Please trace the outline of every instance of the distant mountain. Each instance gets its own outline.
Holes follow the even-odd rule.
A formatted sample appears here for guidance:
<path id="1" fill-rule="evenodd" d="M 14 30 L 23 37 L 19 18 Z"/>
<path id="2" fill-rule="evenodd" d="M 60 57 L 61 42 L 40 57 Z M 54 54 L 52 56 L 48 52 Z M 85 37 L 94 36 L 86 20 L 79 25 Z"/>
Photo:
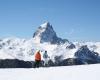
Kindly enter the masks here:
<path id="1" fill-rule="evenodd" d="M 34 34 L 33 37 L 36 42 L 41 43 L 48 42 L 52 44 L 59 44 L 63 43 L 63 44 L 67 42 L 68 43 L 70 42 L 66 39 L 62 39 L 58 37 L 52 26 L 49 22 L 47 22 L 41 25 L 40 26 Z"/>
<path id="2" fill-rule="evenodd" d="M 88 50 L 90 49 L 86 46 L 88 45 L 85 45 L 83 46 L 76 51 L 78 52 L 75 52 L 75 57 L 81 59 L 81 61 L 83 61 L 85 63 L 98 63 L 98 60 L 100 62 L 99 54 L 96 52 Z"/>

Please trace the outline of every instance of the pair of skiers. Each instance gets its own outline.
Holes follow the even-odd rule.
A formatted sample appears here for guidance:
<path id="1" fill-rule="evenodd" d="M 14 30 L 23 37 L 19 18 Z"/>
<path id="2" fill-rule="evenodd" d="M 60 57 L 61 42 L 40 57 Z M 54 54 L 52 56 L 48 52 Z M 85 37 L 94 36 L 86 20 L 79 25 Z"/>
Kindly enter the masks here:
<path id="1" fill-rule="evenodd" d="M 35 61 L 34 68 L 36 68 L 37 66 L 37 69 L 40 65 L 41 61 L 41 56 L 40 49 L 35 55 Z M 45 58 L 44 65 L 46 66 L 47 65 L 47 61 L 48 55 L 46 50 L 43 55 L 44 60 Z"/>

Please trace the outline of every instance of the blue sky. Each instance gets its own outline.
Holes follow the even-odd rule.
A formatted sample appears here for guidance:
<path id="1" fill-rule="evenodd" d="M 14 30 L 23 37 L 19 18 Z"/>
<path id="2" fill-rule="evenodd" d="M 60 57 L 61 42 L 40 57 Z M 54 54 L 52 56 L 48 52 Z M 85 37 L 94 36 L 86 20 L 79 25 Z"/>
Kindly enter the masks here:
<path id="1" fill-rule="evenodd" d="M 49 21 L 52 25 L 58 36 L 68 39 L 72 41 L 100 41 L 100 36 L 99 38 L 100 30 L 100 0 L 0 0 L 0 38 L 15 36 L 23 38 L 31 38 L 38 27 L 40 25 L 46 21 Z"/>

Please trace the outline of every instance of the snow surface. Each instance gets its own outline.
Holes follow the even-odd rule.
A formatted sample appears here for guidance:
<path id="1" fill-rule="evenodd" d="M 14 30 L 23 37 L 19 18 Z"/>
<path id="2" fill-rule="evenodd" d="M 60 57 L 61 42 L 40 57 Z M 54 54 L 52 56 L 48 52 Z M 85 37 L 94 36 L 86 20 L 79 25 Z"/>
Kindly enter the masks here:
<path id="1" fill-rule="evenodd" d="M 93 65 L 89 65 L 73 66 L 57 67 L 44 68 L 40 68 L 32 69 L 34 68 L 26 69 L 0 69 L 0 80 L 100 80 L 100 64 L 95 64 Z"/>
<path id="2" fill-rule="evenodd" d="M 6 51 L 2 50 L 0 52 L 0 59 L 14 59 L 14 57 L 9 54 L 6 53 Z"/>

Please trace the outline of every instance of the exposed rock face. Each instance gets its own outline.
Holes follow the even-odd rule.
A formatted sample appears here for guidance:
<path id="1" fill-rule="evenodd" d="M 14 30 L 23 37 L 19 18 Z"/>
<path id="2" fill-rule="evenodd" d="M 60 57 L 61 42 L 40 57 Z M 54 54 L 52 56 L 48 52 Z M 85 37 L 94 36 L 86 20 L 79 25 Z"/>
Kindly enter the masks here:
<path id="1" fill-rule="evenodd" d="M 86 45 L 84 46 L 83 46 L 75 53 L 75 57 L 78 58 L 85 63 L 98 63 L 98 61 L 100 61 L 98 53 L 93 51 L 90 51 Z"/>
<path id="2" fill-rule="evenodd" d="M 52 44 L 57 44 L 69 42 L 67 39 L 62 39 L 58 37 L 57 37 L 56 33 L 53 28 L 51 24 L 48 22 L 45 23 L 41 25 L 40 26 L 34 34 L 33 36 L 34 40 L 38 42 L 39 43 L 48 42 Z"/>

